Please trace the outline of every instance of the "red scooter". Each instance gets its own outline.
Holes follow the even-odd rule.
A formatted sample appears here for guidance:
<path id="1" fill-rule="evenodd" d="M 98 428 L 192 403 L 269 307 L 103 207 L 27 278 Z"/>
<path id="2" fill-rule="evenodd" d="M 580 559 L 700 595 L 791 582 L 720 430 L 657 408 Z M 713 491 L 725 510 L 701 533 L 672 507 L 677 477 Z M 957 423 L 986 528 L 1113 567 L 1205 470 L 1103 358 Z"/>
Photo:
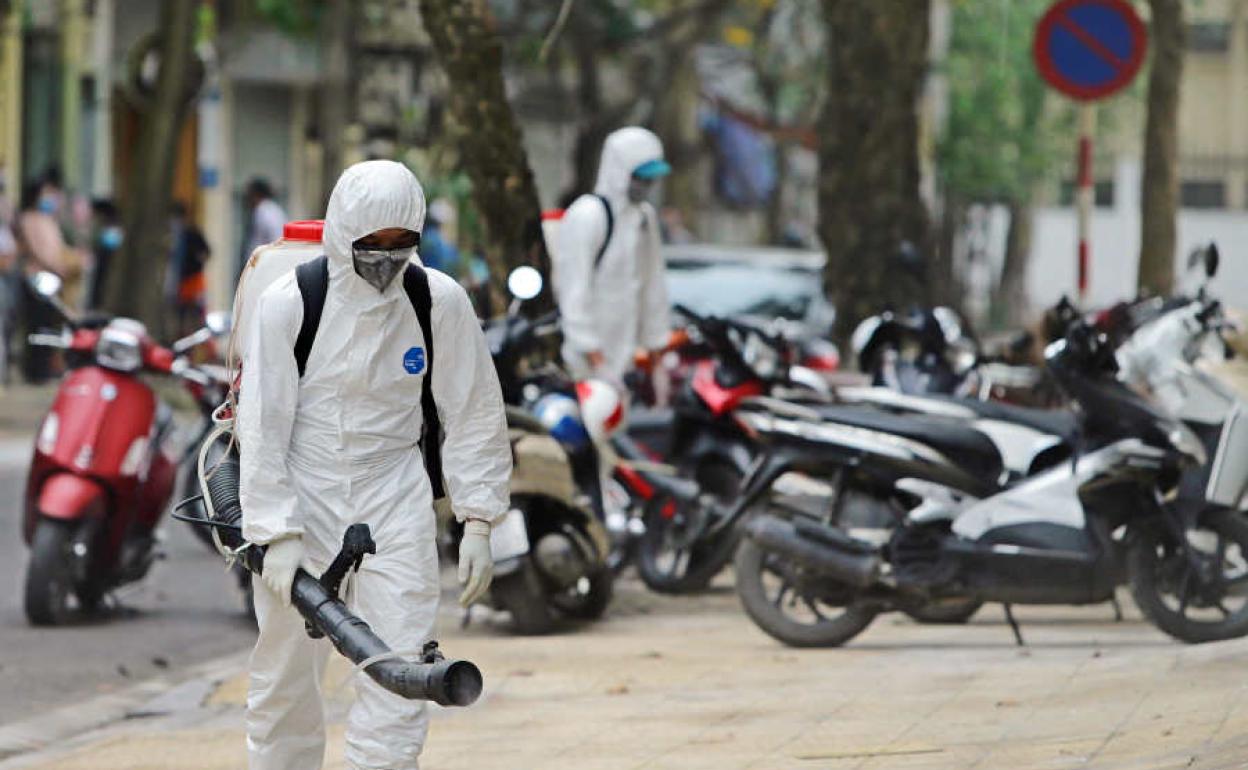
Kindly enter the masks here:
<path id="1" fill-rule="evenodd" d="M 211 387 L 213 379 L 190 364 L 183 354 L 202 341 L 198 332 L 168 348 L 155 344 L 141 323 L 125 318 L 78 320 L 56 299 L 61 280 L 45 272 L 33 280 L 37 293 L 59 310 L 67 327 L 59 334 L 31 334 L 29 343 L 63 349 L 70 371 L 62 380 L 55 399 L 38 432 L 26 489 L 23 535 L 31 550 L 25 583 L 25 612 L 33 625 L 59 625 L 71 618 L 74 609 L 87 612 L 96 608 L 109 590 L 144 578 L 156 556 L 156 528 L 174 488 L 177 461 L 165 445 L 173 429 L 172 412 L 140 377 L 141 373 L 174 375 L 198 386 Z"/>

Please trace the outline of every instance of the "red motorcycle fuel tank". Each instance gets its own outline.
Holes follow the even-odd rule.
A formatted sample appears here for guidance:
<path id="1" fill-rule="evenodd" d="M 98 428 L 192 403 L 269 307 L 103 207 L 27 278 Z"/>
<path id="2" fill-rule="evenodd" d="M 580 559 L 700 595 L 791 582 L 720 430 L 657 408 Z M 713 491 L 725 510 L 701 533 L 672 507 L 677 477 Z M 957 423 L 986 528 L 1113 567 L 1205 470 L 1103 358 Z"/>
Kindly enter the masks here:
<path id="1" fill-rule="evenodd" d="M 764 394 L 764 385 L 756 380 L 750 380 L 732 388 L 726 388 L 718 384 L 715 377 L 715 364 L 710 361 L 701 361 L 696 364 L 692 385 L 693 390 L 715 416 L 722 416 L 737 406 L 745 398 Z"/>

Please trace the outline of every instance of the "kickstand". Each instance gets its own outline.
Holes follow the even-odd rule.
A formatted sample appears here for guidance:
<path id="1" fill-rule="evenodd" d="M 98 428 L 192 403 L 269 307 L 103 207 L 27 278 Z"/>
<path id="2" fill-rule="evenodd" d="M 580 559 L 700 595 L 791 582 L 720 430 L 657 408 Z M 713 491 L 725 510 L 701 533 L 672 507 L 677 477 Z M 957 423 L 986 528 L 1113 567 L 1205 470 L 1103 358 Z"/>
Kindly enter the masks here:
<path id="1" fill-rule="evenodd" d="M 1121 605 L 1116 596 L 1110 599 L 1114 610 L 1115 618 L 1115 622 L 1123 622 L 1124 617 Z"/>
<path id="2" fill-rule="evenodd" d="M 1020 627 L 1013 614 L 1011 604 L 1007 603 L 1003 605 L 1006 619 L 1014 635 L 1018 647 L 1026 646 L 1021 633 Z"/>
<path id="3" fill-rule="evenodd" d="M 464 607 L 461 615 L 460 626 L 461 630 L 468 628 L 471 622 L 472 616 L 472 606 Z"/>

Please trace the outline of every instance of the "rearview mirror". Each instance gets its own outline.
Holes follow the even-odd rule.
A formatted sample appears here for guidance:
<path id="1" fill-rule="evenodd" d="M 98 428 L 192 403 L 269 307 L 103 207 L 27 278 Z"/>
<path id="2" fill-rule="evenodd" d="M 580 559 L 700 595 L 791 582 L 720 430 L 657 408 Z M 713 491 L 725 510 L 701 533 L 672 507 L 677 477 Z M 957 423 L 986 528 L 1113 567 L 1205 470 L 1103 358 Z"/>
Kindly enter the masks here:
<path id="1" fill-rule="evenodd" d="M 508 289 L 512 296 L 519 300 L 528 300 L 537 296 L 541 293 L 543 285 L 543 279 L 541 275 L 534 267 L 522 266 L 513 270 L 508 277 Z"/>
<path id="2" fill-rule="evenodd" d="M 1216 274 L 1219 266 L 1220 258 L 1220 254 L 1216 243 L 1211 242 L 1205 251 L 1205 270 L 1207 278 L 1213 278 Z"/>
<path id="3" fill-rule="evenodd" d="M 54 273 L 47 271 L 40 271 L 31 280 L 31 284 L 37 293 L 45 297 L 50 298 L 56 296 L 61 290 L 63 283 L 62 279 Z"/>
<path id="4" fill-rule="evenodd" d="M 216 336 L 220 336 L 228 333 L 231 329 L 231 315 L 223 311 L 212 311 L 207 314 L 205 320 L 206 327 Z"/>

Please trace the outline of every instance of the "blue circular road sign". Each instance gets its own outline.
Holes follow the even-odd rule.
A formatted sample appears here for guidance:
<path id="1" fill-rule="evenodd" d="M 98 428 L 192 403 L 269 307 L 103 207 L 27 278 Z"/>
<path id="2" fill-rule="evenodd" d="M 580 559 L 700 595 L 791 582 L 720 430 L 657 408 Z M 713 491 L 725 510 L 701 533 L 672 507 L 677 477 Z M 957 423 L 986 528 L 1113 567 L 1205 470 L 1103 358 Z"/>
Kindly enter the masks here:
<path id="1" fill-rule="evenodd" d="M 1033 56 L 1040 73 L 1051 86 L 1074 99 L 1088 101 L 1109 96 L 1129 84 L 1141 67 L 1147 47 L 1147 32 L 1135 9 L 1125 0 L 1061 0 L 1048 9 L 1037 26 L 1033 46 Z"/>

